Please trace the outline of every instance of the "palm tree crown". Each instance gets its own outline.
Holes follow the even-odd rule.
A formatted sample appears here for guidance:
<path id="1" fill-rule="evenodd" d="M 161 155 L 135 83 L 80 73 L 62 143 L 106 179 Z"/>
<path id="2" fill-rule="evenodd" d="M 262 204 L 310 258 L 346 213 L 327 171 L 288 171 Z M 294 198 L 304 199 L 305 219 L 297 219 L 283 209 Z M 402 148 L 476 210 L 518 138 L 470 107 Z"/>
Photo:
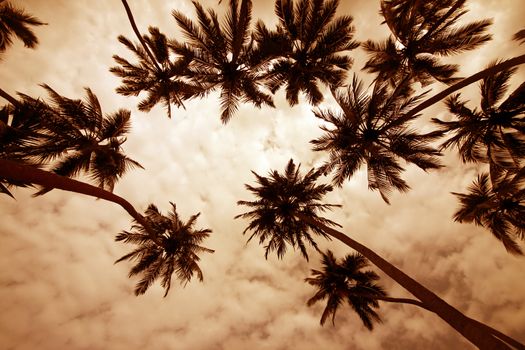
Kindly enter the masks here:
<path id="1" fill-rule="evenodd" d="M 145 218 L 160 240 L 161 246 L 152 239 L 151 234 L 142 225 L 138 223 L 132 227 L 132 231 L 124 231 L 117 235 L 115 240 L 138 245 L 136 249 L 117 260 L 116 263 L 126 260 L 136 261 L 128 276 L 142 275 L 142 279 L 137 284 L 135 290 L 136 295 L 144 294 L 147 290 L 157 279 L 161 279 L 161 285 L 165 290 L 166 297 L 171 287 L 172 274 L 175 273 L 181 284 L 186 285 L 196 273 L 198 280 L 203 281 L 203 274 L 198 264 L 200 260 L 199 253 L 213 253 L 214 251 L 200 245 L 212 231 L 208 229 L 195 229 L 194 226 L 199 214 L 193 215 L 185 224 L 177 214 L 175 204 L 170 203 L 172 207 L 167 216 L 161 214 L 157 207 L 151 204 L 145 212 Z"/>
<path id="2" fill-rule="evenodd" d="M 329 124 L 320 127 L 325 133 L 317 139 L 311 141 L 314 151 L 328 151 L 329 157 L 321 169 L 325 172 L 335 171 L 333 182 L 339 187 L 346 179 L 350 179 L 363 163 L 367 165 L 368 179 L 368 188 L 378 191 L 387 204 L 388 196 L 392 189 L 407 191 L 410 186 L 399 176 L 404 169 L 398 162 L 402 159 L 424 170 L 433 169 L 441 167 L 437 157 L 441 154 L 429 144 L 440 135 L 437 133 L 421 134 L 415 130 L 407 129 L 408 120 L 400 124 L 396 123 L 422 96 L 410 97 L 406 96 L 406 86 L 399 85 L 396 89 L 390 89 L 385 82 L 376 82 L 371 95 L 367 95 L 361 83 L 355 75 L 346 92 L 337 91 L 334 96 L 341 109 L 340 111 L 324 110 L 314 110 L 315 116 Z"/>
<path id="3" fill-rule="evenodd" d="M 266 66 L 267 62 L 263 57 L 254 54 L 254 43 L 251 39 L 250 27 L 252 4 L 251 0 L 240 0 L 230 0 L 229 7 L 224 23 L 220 23 L 216 12 L 211 9 L 206 11 L 198 2 L 193 1 L 197 13 L 198 23 L 195 23 L 180 11 L 173 11 L 173 15 L 188 41 L 184 44 L 174 43 L 175 51 L 191 61 L 189 67 L 189 76 L 204 87 L 208 91 L 220 89 L 221 119 L 223 123 L 228 122 L 238 108 L 239 102 L 249 102 L 258 107 L 265 104 L 273 107 L 273 101 L 271 96 L 265 92 L 261 79 L 261 70 Z"/>
<path id="4" fill-rule="evenodd" d="M 457 211 L 454 216 L 455 221 L 462 222 L 473 222 L 477 225 L 488 228 L 495 237 L 502 242 L 509 253 L 522 255 L 524 254 L 515 239 L 525 239 L 525 191 L 524 187 L 523 174 L 518 173 L 513 176 L 507 174 L 507 178 L 503 179 L 500 186 L 491 185 L 488 174 L 482 173 L 473 183 L 468 189 L 468 194 L 458 193 L 454 193 L 459 199 L 461 206 Z"/>
<path id="5" fill-rule="evenodd" d="M 23 41 L 24 45 L 29 48 L 35 48 L 38 43 L 38 40 L 31 27 L 32 26 L 38 26 L 46 24 L 36 18 L 13 6 L 8 2 L 0 3 L 0 53 L 6 50 L 13 43 L 12 36 L 15 36 Z"/>
<path id="6" fill-rule="evenodd" d="M 328 204 L 322 204 L 320 201 L 324 195 L 331 191 L 333 187 L 324 184 L 320 185 L 316 184 L 317 179 L 322 175 L 320 171 L 312 169 L 303 176 L 299 172 L 301 165 L 297 166 L 290 159 L 283 174 L 273 171 L 266 178 L 253 172 L 257 180 L 258 186 L 244 185 L 248 190 L 256 196 L 256 200 L 252 201 L 239 200 L 237 204 L 246 206 L 253 209 L 234 218 L 246 218 L 251 220 L 243 233 L 254 231 L 248 241 L 257 236 L 261 245 L 268 241 L 265 247 L 265 258 L 271 251 L 276 251 L 278 257 L 282 258 L 286 251 L 287 243 L 294 248 L 299 248 L 303 256 L 308 260 L 308 255 L 306 250 L 305 241 L 317 249 L 317 245 L 312 237 L 312 233 L 327 238 L 326 233 L 315 225 L 303 222 L 297 215 L 307 216 L 326 225 L 335 226 L 340 226 L 327 218 L 319 217 L 319 213 L 340 205 Z"/>
<path id="7" fill-rule="evenodd" d="M 383 42 L 366 41 L 363 45 L 365 49 L 371 56 L 364 68 L 366 71 L 378 74 L 377 79 L 389 81 L 393 84 L 408 76 L 424 85 L 431 83 L 435 80 L 450 84 L 455 80 L 453 76 L 458 70 L 458 65 L 444 64 L 439 61 L 438 56 L 447 56 L 474 49 L 492 38 L 486 31 L 491 24 L 491 20 L 481 20 L 458 26 L 457 22 L 468 11 L 464 9 L 466 0 L 445 0 L 432 2 L 415 0 L 381 0 L 381 13 L 392 34 L 388 39 Z"/>
<path id="8" fill-rule="evenodd" d="M 276 59 L 272 64 L 266 76 L 269 88 L 274 92 L 285 84 L 286 97 L 291 106 L 298 103 L 299 93 L 303 92 L 310 103 L 316 105 L 324 99 L 318 83 L 322 83 L 332 87 L 338 87 L 343 83 L 347 70 L 352 66 L 352 59 L 345 52 L 356 48 L 360 45 L 353 40 L 354 30 L 352 17 L 348 16 L 335 17 L 339 0 L 300 0 L 296 3 L 292 0 L 275 0 L 275 12 L 279 20 L 276 30 L 270 31 L 261 23 L 258 24 L 255 38 L 268 54 L 272 54 Z"/>
<path id="9" fill-rule="evenodd" d="M 326 299 L 326 305 L 320 320 L 322 326 L 328 317 L 332 316 L 332 323 L 335 323 L 335 318 L 338 308 L 346 301 L 359 316 L 367 329 L 372 330 L 374 322 L 382 321 L 374 309 L 379 308 L 379 304 L 376 298 L 387 296 L 382 287 L 373 282 L 380 278 L 376 273 L 370 270 L 366 271 L 361 271 L 368 266 L 368 260 L 358 253 L 347 255 L 340 263 L 329 249 L 326 253 L 322 253 L 322 270 L 311 269 L 312 276 L 305 279 L 306 282 L 317 288 L 315 295 L 308 300 L 307 305 L 311 306 L 318 302 Z"/>
<path id="10" fill-rule="evenodd" d="M 510 77 L 516 72 L 516 68 L 512 68 L 483 79 L 481 86 L 481 108 L 472 110 L 467 106 L 467 102 L 460 100 L 460 95 L 456 94 L 446 100 L 449 111 L 457 117 L 458 121 L 444 121 L 434 118 L 433 120 L 442 132 L 447 132 L 452 134 L 442 145 L 443 149 L 452 146 L 457 147 L 462 160 L 466 162 L 487 162 L 500 168 L 519 168 L 525 155 L 525 143 L 524 139 L 525 131 L 525 83 L 523 83 L 504 100 L 502 100 L 508 90 Z M 489 67 L 494 66 L 498 62 L 492 62 Z"/>
<path id="11" fill-rule="evenodd" d="M 21 94 L 24 103 L 37 105 L 43 116 L 38 119 L 42 122 L 41 130 L 35 145 L 24 151 L 39 163 L 45 163 L 52 160 L 57 160 L 52 167 L 52 171 L 63 176 L 73 177 L 82 172 L 86 173 L 96 182 L 99 187 L 112 191 L 117 180 L 128 170 L 133 167 L 142 167 L 139 163 L 127 157 L 122 151 L 122 145 L 126 139 L 125 135 L 130 130 L 130 111 L 121 109 L 114 113 L 108 115 L 104 115 L 97 97 L 90 89 L 86 88 L 87 101 L 74 100 L 60 95 L 46 84 L 42 85 L 48 92 L 51 98 L 51 104 L 36 100 L 26 95 Z M 37 194 L 46 193 L 45 189 Z M 19 116 L 14 115 L 15 121 Z"/>
<path id="12" fill-rule="evenodd" d="M 200 88 L 183 77 L 187 70 L 188 61 L 182 57 L 174 57 L 172 48 L 166 36 L 155 27 L 149 27 L 150 36 L 144 34 L 143 39 L 146 44 L 153 53 L 155 61 L 153 63 L 144 49 L 121 35 L 117 39 L 138 57 L 138 64 L 134 64 L 117 55 L 112 56 L 119 66 L 110 68 L 110 71 L 122 79 L 122 85 L 116 88 L 117 93 L 127 96 L 137 96 L 142 92 L 147 92 L 147 97 L 138 103 L 138 110 L 148 113 L 156 104 L 161 103 L 167 109 L 168 117 L 171 117 L 171 104 L 173 103 L 177 106 L 183 106 L 183 101 L 199 94 Z"/>

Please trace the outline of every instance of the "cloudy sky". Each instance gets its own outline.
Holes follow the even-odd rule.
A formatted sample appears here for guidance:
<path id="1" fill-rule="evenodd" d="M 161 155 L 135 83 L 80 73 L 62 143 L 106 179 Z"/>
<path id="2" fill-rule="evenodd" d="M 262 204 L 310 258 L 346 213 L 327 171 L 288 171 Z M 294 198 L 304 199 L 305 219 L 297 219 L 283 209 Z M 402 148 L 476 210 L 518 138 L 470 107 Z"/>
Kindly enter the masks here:
<path id="1" fill-rule="evenodd" d="M 184 288 L 174 285 L 168 297 L 162 299 L 163 291 L 157 284 L 141 297 L 133 296 L 134 279 L 128 279 L 129 263 L 112 264 L 130 248 L 112 241 L 116 233 L 131 226 L 130 218 L 120 207 L 106 202 L 56 190 L 42 197 L 32 199 L 30 190 L 15 190 L 16 200 L 0 196 L 0 348 L 5 349 L 328 349 L 470 349 L 470 345 L 438 317 L 414 307 L 382 304 L 380 311 L 383 321 L 372 333 L 365 329 L 356 315 L 346 306 L 338 312 L 336 325 L 318 325 L 323 306 L 308 308 L 305 303 L 315 290 L 303 282 L 310 269 L 320 267 L 315 254 L 308 265 L 292 250 L 281 262 L 272 256 L 265 260 L 263 248 L 241 234 L 247 222 L 232 219 L 243 210 L 234 204 L 240 199 L 251 199 L 242 184 L 254 182 L 250 169 L 264 175 L 269 169 L 282 169 L 290 157 L 306 166 L 321 163 L 323 155 L 311 151 L 308 141 L 320 135 L 319 124 L 306 102 L 290 109 L 280 92 L 276 97 L 276 109 L 243 106 L 227 126 L 220 124 L 217 94 L 186 104 L 186 110 L 176 110 L 171 121 L 160 107 L 147 114 L 136 111 L 137 98 L 125 98 L 114 93 L 120 81 L 109 72 L 114 54 L 132 58 L 116 39 L 119 34 L 135 39 L 120 1 L 56 0 L 26 0 L 13 2 L 49 24 L 35 30 L 41 42 L 36 50 L 27 50 L 19 42 L 5 54 L 0 64 L 0 87 L 11 94 L 22 92 L 35 97 L 46 97 L 39 83 L 47 83 L 64 96 L 81 98 L 87 85 L 97 94 L 106 113 L 123 107 L 132 110 L 133 130 L 124 146 L 127 154 L 147 168 L 130 172 L 114 189 L 142 211 L 152 202 L 165 212 L 173 200 L 183 218 L 201 211 L 198 226 L 214 230 L 205 245 L 217 251 L 202 258 L 205 282 L 192 282 Z M 344 231 L 400 267 L 463 312 L 525 342 L 525 259 L 512 256 L 484 229 L 451 221 L 457 202 L 450 192 L 463 192 L 481 169 L 460 165 L 454 152 L 444 156 L 445 169 L 427 174 L 411 166 L 404 175 L 413 189 L 407 194 L 394 194 L 388 207 L 377 193 L 367 192 L 364 172 L 328 196 L 327 201 L 344 205 L 328 216 L 344 226 Z M 462 76 L 474 73 L 496 58 L 510 58 L 525 50 L 509 39 L 523 24 L 523 0 L 470 0 L 468 19 L 493 17 L 493 41 L 478 50 L 453 59 L 462 63 Z M 131 0 L 131 5 L 141 32 L 153 24 L 172 37 L 180 35 L 170 14 L 174 8 L 192 16 L 193 10 L 190 0 Z M 354 15 L 357 40 L 379 39 L 388 35 L 378 14 L 379 1 L 342 1 L 339 13 Z M 254 3 L 254 17 L 273 23 L 273 2 L 260 0 Z M 391 296 L 409 297 L 404 290 L 385 277 L 381 280 Z M 318 242 L 341 256 L 351 251 L 338 242 Z M 441 105 L 426 111 L 423 119 L 447 116 Z M 354 51 L 356 73 L 364 64 L 365 54 L 360 48 Z M 477 85 L 463 92 L 476 104 Z M 524 78 L 523 68 L 512 82 L 515 88 Z M 202 5 L 217 7 L 217 1 L 207 0 Z M 436 93 L 445 87 L 436 84 L 432 89 Z M 325 106 L 334 104 L 328 97 Z"/>

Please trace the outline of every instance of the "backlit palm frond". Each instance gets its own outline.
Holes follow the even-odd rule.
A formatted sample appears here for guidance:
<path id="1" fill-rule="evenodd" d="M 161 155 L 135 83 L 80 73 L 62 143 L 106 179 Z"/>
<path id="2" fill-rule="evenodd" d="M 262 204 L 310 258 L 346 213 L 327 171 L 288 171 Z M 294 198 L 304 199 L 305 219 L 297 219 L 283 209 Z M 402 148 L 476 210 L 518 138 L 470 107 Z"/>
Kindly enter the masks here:
<path id="1" fill-rule="evenodd" d="M 304 258 L 308 259 L 305 242 L 316 248 L 317 246 L 312 235 L 328 237 L 325 233 L 315 226 L 302 221 L 297 215 L 307 216 L 326 225 L 333 226 L 338 224 L 318 215 L 323 212 L 339 205 L 321 203 L 322 198 L 333 189 L 328 185 L 318 185 L 316 182 L 321 175 L 320 171 L 312 169 L 302 176 L 299 167 L 290 159 L 283 174 L 276 171 L 270 172 L 266 178 L 255 173 L 257 186 L 245 185 L 248 190 L 257 198 L 253 201 L 240 200 L 237 204 L 249 207 L 251 210 L 234 217 L 249 219 L 250 221 L 243 233 L 253 232 L 248 241 L 255 237 L 259 238 L 259 244 L 265 244 L 265 256 L 275 251 L 278 257 L 282 258 L 286 251 L 286 247 L 290 246 L 295 249 L 299 249 Z"/>
<path id="2" fill-rule="evenodd" d="M 10 46 L 12 45 L 13 41 L 12 37 L 14 36 L 21 40 L 26 48 L 35 48 L 38 43 L 38 39 L 34 33 L 32 27 L 46 24 L 35 17 L 27 13 L 23 10 L 15 7 L 9 2 L 4 2 L 0 4 L 0 53 L 6 50 Z"/>
<path id="3" fill-rule="evenodd" d="M 165 290 L 164 298 L 166 297 L 171 287 L 171 280 L 174 273 L 184 287 L 196 275 L 199 280 L 203 281 L 203 274 L 198 264 L 200 260 L 199 253 L 213 253 L 214 251 L 200 245 L 212 231 L 208 229 L 194 229 L 199 214 L 194 215 L 186 222 L 182 221 L 177 213 L 175 204 L 171 203 L 172 208 L 167 216 L 163 215 L 155 205 L 151 204 L 145 212 L 145 218 L 151 226 L 155 232 L 155 240 L 151 235 L 141 224 L 137 223 L 132 227 L 132 231 L 122 231 L 115 240 L 138 245 L 136 249 L 117 260 L 116 263 L 126 260 L 136 261 L 130 272 L 130 277 L 137 275 L 142 276 L 135 288 L 135 295 L 144 294 L 156 280 L 160 280 L 162 286 Z"/>
<path id="4" fill-rule="evenodd" d="M 352 23 L 352 18 L 348 16 L 336 17 L 336 10 L 339 2 L 335 0 L 297 1 L 290 0 L 282 1 L 278 0 L 275 4 L 275 12 L 280 21 L 272 35 L 265 32 L 259 42 L 262 47 L 268 47 L 275 46 L 276 36 L 281 46 L 281 57 L 270 69 L 269 76 L 273 78 L 269 83 L 269 89 L 273 92 L 285 85 L 287 100 L 291 106 L 299 103 L 299 94 L 304 93 L 309 103 L 315 106 L 322 101 L 322 97 L 320 83 L 335 88 L 342 85 L 347 70 L 351 67 L 352 59 L 345 54 L 359 45 L 353 40 L 354 30 Z M 265 40 L 273 41 L 266 45 Z"/>
<path id="5" fill-rule="evenodd" d="M 327 159 L 321 169 L 326 173 L 333 172 L 333 184 L 339 186 L 351 178 L 361 166 L 366 165 L 368 174 L 368 187 L 379 192 L 383 199 L 388 203 L 388 195 L 393 189 L 404 192 L 410 187 L 400 176 L 404 169 L 400 164 L 400 160 L 413 164 L 424 170 L 435 169 L 442 167 L 437 157 L 442 154 L 431 145 L 442 132 L 423 134 L 406 128 L 409 120 L 399 121 L 424 95 L 411 96 L 406 79 L 393 89 L 385 82 L 376 81 L 371 93 L 367 93 L 358 78 L 355 76 L 344 93 L 340 90 L 333 93 L 341 111 L 325 110 L 314 110 L 314 115 L 325 122 L 321 127 L 325 134 L 311 141 L 314 150 L 327 152 Z"/>
<path id="6" fill-rule="evenodd" d="M 501 241 L 510 254 L 524 255 L 516 240 L 524 238 L 523 233 L 525 229 L 525 221 L 522 219 L 525 214 L 525 188 L 517 182 L 511 185 L 512 179 L 506 185 L 511 187 L 506 188 L 505 184 L 500 184 L 497 191 L 491 186 L 488 174 L 484 173 L 479 176 L 468 189 L 468 193 L 452 193 L 459 198 L 460 203 L 460 207 L 454 215 L 454 220 L 458 222 L 474 223 L 490 230 L 494 237 Z M 515 185 L 520 186 L 516 190 Z"/>
<path id="7" fill-rule="evenodd" d="M 375 322 L 382 322 L 375 309 L 380 308 L 376 298 L 387 296 L 381 286 L 373 283 L 380 278 L 374 271 L 363 271 L 368 265 L 368 260 L 359 254 L 349 254 L 340 262 L 329 249 L 326 253 L 322 253 L 322 270 L 311 270 L 311 277 L 306 278 L 305 281 L 317 289 L 316 293 L 307 301 L 307 306 L 312 306 L 316 303 L 321 301 L 326 300 L 326 305 L 320 320 L 321 326 L 325 323 L 327 318 L 331 316 L 333 325 L 335 322 L 336 311 L 338 310 L 346 300 L 351 307 L 358 315 L 367 329 L 372 330 Z"/>

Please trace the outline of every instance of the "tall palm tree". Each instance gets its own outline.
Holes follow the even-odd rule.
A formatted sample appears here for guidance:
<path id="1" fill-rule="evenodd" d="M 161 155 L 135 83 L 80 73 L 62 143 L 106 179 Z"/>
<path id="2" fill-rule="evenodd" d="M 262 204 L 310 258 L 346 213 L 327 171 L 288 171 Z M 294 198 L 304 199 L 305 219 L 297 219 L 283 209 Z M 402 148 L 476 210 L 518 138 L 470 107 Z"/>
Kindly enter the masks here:
<path id="1" fill-rule="evenodd" d="M 367 164 L 368 186 L 371 190 L 377 190 L 385 202 L 389 203 L 388 196 L 392 189 L 404 192 L 411 188 L 401 177 L 401 172 L 405 169 L 399 164 L 400 160 L 414 164 L 425 171 L 441 167 L 438 158 L 441 153 L 429 144 L 438 137 L 439 133 L 422 134 L 407 126 L 409 120 L 400 125 L 390 126 L 417 102 L 422 96 L 410 97 L 405 94 L 406 83 L 392 90 L 386 83 L 376 81 L 371 95 L 367 95 L 362 83 L 355 76 L 345 92 L 338 91 L 333 94 L 340 107 L 339 111 L 315 109 L 315 116 L 326 122 L 321 128 L 325 133 L 317 139 L 311 141 L 314 151 L 328 151 L 328 159 L 322 167 L 323 172 L 334 172 L 333 181 L 335 185 L 340 186 L 356 172 L 363 164 Z"/>
<path id="2" fill-rule="evenodd" d="M 180 11 L 173 11 L 173 16 L 188 41 L 184 44 L 172 42 L 175 52 L 192 61 L 189 65 L 189 76 L 204 87 L 206 91 L 220 90 L 221 118 L 223 123 L 228 122 L 237 109 L 240 102 L 249 102 L 258 107 L 264 104 L 273 107 L 273 100 L 270 94 L 266 93 L 261 78 L 262 71 L 268 64 L 268 60 L 256 53 L 250 31 L 252 0 L 234 0 L 230 0 L 228 9 L 224 22 L 220 23 L 217 13 L 211 9 L 205 10 L 197 1 L 193 2 L 197 14 L 198 24 L 193 21 Z"/>
<path id="3" fill-rule="evenodd" d="M 307 305 L 311 306 L 320 301 L 326 299 L 326 305 L 320 320 L 321 326 L 325 323 L 328 317 L 332 316 L 332 323 L 335 323 L 335 316 L 338 309 L 343 303 L 347 302 L 358 315 L 367 329 L 372 330 L 375 322 L 380 322 L 381 318 L 374 309 L 380 308 L 377 297 L 385 297 L 386 293 L 381 286 L 375 283 L 379 278 L 377 274 L 371 270 L 365 271 L 361 271 L 368 266 L 368 261 L 361 254 L 352 254 L 348 255 L 339 263 L 336 258 L 329 249 L 326 253 L 322 253 L 322 270 L 311 269 L 312 276 L 305 279 L 306 282 L 317 288 L 317 292 L 307 301 Z"/>
<path id="4" fill-rule="evenodd" d="M 117 93 L 127 96 L 137 96 L 143 92 L 147 92 L 147 97 L 138 103 L 138 110 L 148 113 L 156 104 L 161 103 L 167 109 L 168 117 L 171 117 L 171 104 L 178 106 L 183 106 L 183 101 L 194 96 L 199 93 L 199 87 L 184 78 L 189 61 L 181 57 L 173 57 L 168 38 L 155 27 L 149 27 L 149 34 L 142 37 L 144 44 L 152 53 L 154 62 L 145 49 L 121 35 L 117 37 L 119 41 L 135 54 L 138 60 L 138 64 L 134 64 L 117 55 L 112 56 L 119 66 L 110 68 L 110 71 L 122 79 L 122 85 L 116 88 Z"/>
<path id="5" fill-rule="evenodd" d="M 87 174 L 96 182 L 99 187 L 112 191 L 117 180 L 129 169 L 135 167 L 142 167 L 139 163 L 131 159 L 124 154 L 121 146 L 126 140 L 125 134 L 130 130 L 130 111 L 122 109 L 108 115 L 104 115 L 97 97 L 90 89 L 86 88 L 87 101 L 74 100 L 60 95 L 46 84 L 43 85 L 51 97 L 51 104 L 36 100 L 26 95 L 20 95 L 25 103 L 39 104 L 44 117 L 40 119 L 42 123 L 42 130 L 37 145 L 26 150 L 27 154 L 35 159 L 40 163 L 56 160 L 51 170 L 59 175 L 71 177 L 83 172 Z M 48 189 L 44 189 L 36 194 L 46 193 Z M 15 119 L 19 116 L 15 115 Z"/>
<path id="6" fill-rule="evenodd" d="M 457 65 L 445 64 L 441 63 L 438 57 L 451 55 L 474 49 L 491 39 L 490 35 L 485 32 L 491 24 L 490 20 L 475 21 L 461 26 L 457 25 L 458 20 L 468 12 L 464 8 L 466 0 L 446 0 L 434 2 L 428 2 L 416 0 L 381 0 L 381 13 L 392 34 L 383 42 L 366 41 L 363 46 L 371 56 L 364 67 L 366 71 L 377 74 L 377 80 L 387 80 L 394 85 L 401 80 L 408 76 L 413 80 L 425 85 L 436 80 L 447 84 L 455 81 L 454 75 L 458 69 Z"/>
<path id="7" fill-rule="evenodd" d="M 120 205 L 132 217 L 139 223 L 146 228 L 153 240 L 157 240 L 153 230 L 148 223 L 127 200 L 113 193 L 92 185 L 62 176 L 56 174 L 19 161 L 0 157 L 0 179 L 4 179 L 11 183 L 19 184 L 18 183 L 38 185 L 47 188 L 52 188 L 67 191 L 105 200 Z"/>
<path id="8" fill-rule="evenodd" d="M 23 41 L 24 45 L 29 48 L 35 48 L 38 43 L 38 40 L 31 27 L 43 25 L 45 24 L 35 17 L 26 13 L 21 9 L 15 7 L 9 2 L 0 1 L 0 53 L 4 52 L 8 47 L 12 45 L 13 41 L 12 37 L 14 36 Z"/>
<path id="9" fill-rule="evenodd" d="M 305 223 L 291 214 L 299 212 L 327 225 L 334 226 L 340 226 L 336 223 L 317 214 L 324 212 L 340 205 L 328 204 L 322 204 L 318 202 L 324 195 L 332 190 L 332 185 L 315 185 L 316 180 L 320 177 L 322 173 L 313 169 L 303 176 L 300 173 L 300 166 L 296 166 L 291 158 L 282 175 L 276 171 L 271 172 L 267 178 L 253 172 L 260 186 L 256 187 L 246 184 L 247 189 L 260 199 L 253 201 L 238 201 L 238 205 L 244 205 L 254 209 L 236 216 L 235 218 L 244 218 L 252 220 L 243 233 L 254 231 L 247 241 L 255 237 L 259 237 L 259 243 L 262 244 L 268 241 L 265 247 L 265 258 L 274 250 L 281 259 L 286 252 L 287 244 L 300 251 L 304 258 L 308 260 L 308 255 L 305 242 L 317 249 L 317 245 L 311 234 L 329 238 L 326 234 L 316 226 Z"/>
<path id="10" fill-rule="evenodd" d="M 289 162 L 283 175 L 275 171 L 270 172 L 268 177 L 263 177 L 255 174 L 259 186 L 246 185 L 247 189 L 255 195 L 256 199 L 252 201 L 240 200 L 238 204 L 248 206 L 251 210 L 235 217 L 251 219 L 245 231 L 253 231 L 253 236 L 260 237 L 260 243 L 269 242 L 266 246 L 266 254 L 274 249 L 281 258 L 286 250 L 286 243 L 295 248 L 300 246 L 298 242 L 305 240 L 312 241 L 309 233 L 313 232 L 321 236 L 330 236 L 342 242 L 364 256 L 373 264 L 411 293 L 426 306 L 472 343 L 482 349 L 510 349 L 505 344 L 474 321 L 466 316 L 415 280 L 390 263 L 370 249 L 341 232 L 329 227 L 337 224 L 324 218 L 319 217 L 318 213 L 334 206 L 321 203 L 322 198 L 330 189 L 330 185 L 320 185 L 315 182 L 322 173 L 311 169 L 304 178 L 296 170 L 293 162 Z M 315 247 L 315 242 L 309 242 Z"/>
<path id="11" fill-rule="evenodd" d="M 503 168 L 513 167 L 519 168 L 525 155 L 525 142 L 524 138 L 525 132 L 525 83 L 523 83 L 506 98 L 502 101 L 508 89 L 509 80 L 518 68 L 514 67 L 484 78 L 481 84 L 481 109 L 472 109 L 467 106 L 467 102 L 460 100 L 459 93 L 450 97 L 445 101 L 449 111 L 456 117 L 458 121 L 443 121 L 436 118 L 432 119 L 441 131 L 452 134 L 442 145 L 443 149 L 455 145 L 463 162 L 487 162 Z M 495 66 L 498 62 L 492 62 L 488 68 Z"/>
<path id="12" fill-rule="evenodd" d="M 518 239 L 525 240 L 525 195 L 524 178 L 516 175 L 504 180 L 504 189 L 491 186 L 488 173 L 484 173 L 479 176 L 468 189 L 468 194 L 458 193 L 454 193 L 459 199 L 461 206 L 454 215 L 455 221 L 473 223 L 480 226 L 488 228 L 491 232 L 504 246 L 508 252 L 512 254 L 523 255 L 523 252 L 516 241 Z"/>
<path id="13" fill-rule="evenodd" d="M 351 68 L 352 59 L 345 53 L 356 48 L 360 45 L 353 40 L 354 30 L 352 16 L 345 16 L 335 17 L 339 0 L 299 0 L 295 2 L 291 0 L 276 0 L 274 9 L 279 21 L 276 30 L 269 31 L 262 23 L 258 24 L 255 38 L 263 48 L 267 48 L 267 54 L 273 53 L 275 59 L 266 75 L 269 88 L 274 92 L 284 85 L 286 92 L 286 98 L 290 105 L 296 105 L 299 101 L 299 93 L 303 92 L 311 105 L 318 105 L 323 99 L 320 83 L 324 84 L 332 88 L 340 86 L 346 77 L 346 72 Z"/>
<path id="14" fill-rule="evenodd" d="M 208 237 L 212 230 L 206 229 L 195 229 L 194 226 L 199 214 L 194 215 L 185 223 L 178 217 L 175 204 L 171 203 L 172 207 L 167 216 L 161 214 L 157 207 L 151 204 L 145 212 L 145 219 L 153 229 L 160 244 L 153 240 L 147 230 L 142 224 L 138 223 L 132 227 L 132 231 L 124 231 L 117 235 L 115 240 L 138 245 L 136 249 L 117 260 L 116 263 L 126 260 L 136 261 L 128 276 L 142 275 L 141 279 L 137 284 L 135 290 L 136 295 L 144 294 L 147 290 L 157 279 L 161 279 L 161 285 L 165 290 L 164 298 L 166 297 L 171 287 L 172 274 L 175 273 L 181 284 L 186 285 L 196 273 L 198 280 L 203 281 L 203 274 L 198 264 L 200 258 L 197 254 L 205 252 L 211 253 L 215 252 L 200 245 L 203 240 Z"/>

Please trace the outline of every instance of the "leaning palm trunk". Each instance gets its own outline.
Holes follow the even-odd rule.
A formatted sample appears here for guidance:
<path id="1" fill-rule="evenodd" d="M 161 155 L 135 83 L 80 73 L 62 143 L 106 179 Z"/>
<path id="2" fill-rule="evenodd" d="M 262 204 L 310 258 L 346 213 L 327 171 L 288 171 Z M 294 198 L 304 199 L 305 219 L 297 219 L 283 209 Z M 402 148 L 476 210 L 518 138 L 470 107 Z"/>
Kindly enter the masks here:
<path id="1" fill-rule="evenodd" d="M 479 327 L 485 331 L 490 333 L 514 348 L 520 350 L 525 350 L 525 346 L 521 343 L 513 338 L 485 324 L 473 319 L 469 318 L 471 322 L 475 323 Z M 403 304 L 407 304 L 417 306 L 424 309 L 428 311 L 435 312 L 425 305 L 425 304 L 418 300 L 407 298 L 398 298 L 394 297 L 382 296 L 369 295 L 363 294 L 364 296 L 368 296 L 375 299 L 379 301 L 383 301 L 392 303 Z"/>
<path id="2" fill-rule="evenodd" d="M 414 115 L 442 100 L 449 95 L 477 81 L 491 76 L 500 72 L 525 63 L 525 55 L 520 55 L 485 69 L 468 77 L 463 79 L 437 94 L 419 104 L 404 115 L 391 123 L 387 123 L 389 128 L 402 125 L 412 119 Z"/>
<path id="3" fill-rule="evenodd" d="M 412 278 L 390 263 L 370 249 L 342 233 L 323 224 L 307 216 L 300 214 L 295 215 L 300 219 L 311 225 L 315 225 L 329 235 L 341 241 L 364 256 L 377 267 L 399 284 L 421 301 L 425 305 L 427 309 L 435 313 L 458 332 L 480 349 L 512 349 L 501 340 L 495 337 L 491 332 L 487 332 L 486 328 L 480 327 L 480 323 L 469 318 Z"/>
<path id="4" fill-rule="evenodd" d="M 118 204 L 132 217 L 148 231 L 152 240 L 156 243 L 161 246 L 162 242 L 157 237 L 147 221 L 142 215 L 138 213 L 132 205 L 125 199 L 101 188 L 50 172 L 31 166 L 22 164 L 8 159 L 0 159 L 0 178 L 4 178 L 11 181 L 18 182 L 36 184 L 45 188 L 60 189 L 66 191 L 74 192 L 101 199 Z"/>

